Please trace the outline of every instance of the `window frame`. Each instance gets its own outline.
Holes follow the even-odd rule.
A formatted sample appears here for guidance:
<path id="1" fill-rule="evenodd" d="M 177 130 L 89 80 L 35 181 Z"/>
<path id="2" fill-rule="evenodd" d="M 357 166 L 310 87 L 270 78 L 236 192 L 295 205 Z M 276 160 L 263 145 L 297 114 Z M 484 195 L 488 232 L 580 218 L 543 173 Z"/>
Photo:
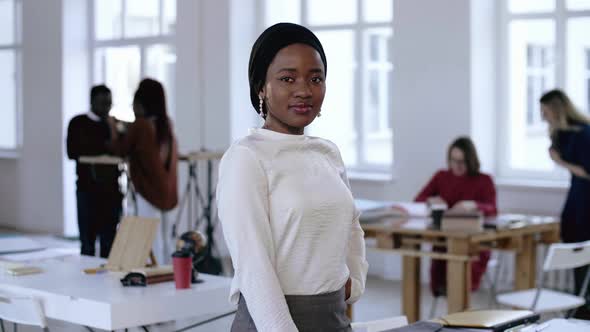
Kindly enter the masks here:
<path id="1" fill-rule="evenodd" d="M 14 111 L 15 113 L 15 147 L 0 147 L 0 158 L 18 158 L 22 149 L 23 143 L 23 123 L 22 100 L 22 0 L 13 0 L 13 42 L 10 44 L 0 44 L 0 51 L 14 51 L 14 71 L 15 75 L 14 79 L 15 107 Z"/>
<path id="2" fill-rule="evenodd" d="M 126 37 L 125 34 L 126 5 L 127 0 L 121 0 L 121 13 L 120 17 L 121 23 L 121 36 L 116 38 L 106 39 L 97 39 L 95 31 L 95 23 L 96 17 L 95 2 L 101 0 L 88 0 L 89 18 L 88 22 L 89 58 L 89 86 L 100 84 L 104 82 L 97 82 L 95 72 L 95 55 L 98 50 L 110 48 L 135 47 L 139 48 L 140 58 L 140 69 L 139 74 L 140 80 L 146 77 L 147 65 L 146 57 L 148 48 L 160 45 L 176 48 L 176 31 L 165 33 L 163 32 L 164 18 L 164 1 L 171 1 L 169 0 L 158 0 L 159 10 L 159 34 L 154 36 Z M 170 98 L 174 98 L 177 96 L 167 93 L 167 104 L 170 105 Z M 174 113 L 168 113 L 171 118 Z M 178 0 L 172 0 L 177 2 L 176 9 L 178 4 Z M 105 74 L 103 71 L 102 75 L 104 78 Z"/>
<path id="3" fill-rule="evenodd" d="M 586 85 L 587 94 L 586 107 L 588 112 L 590 112 L 590 47 L 588 48 L 587 48 L 585 52 L 586 54 L 586 81 L 587 87 Z"/>
<path id="4" fill-rule="evenodd" d="M 496 167 L 499 177 L 506 180 L 542 181 L 554 183 L 558 185 L 565 183 L 569 177 L 568 172 L 558 166 L 551 171 L 544 171 L 525 169 L 514 169 L 509 166 L 510 150 L 509 128 L 510 124 L 510 95 L 509 90 L 510 84 L 509 29 L 511 21 L 517 21 L 546 19 L 553 20 L 555 27 L 555 36 L 554 53 L 555 61 L 553 70 L 555 79 L 555 87 L 562 88 L 567 86 L 566 78 L 568 65 L 567 52 L 567 26 L 569 19 L 590 17 L 590 10 L 567 10 L 566 5 L 566 0 L 555 0 L 555 9 L 547 12 L 510 13 L 509 6 L 509 0 L 496 1 L 496 11 L 498 15 L 498 35 L 499 44 L 497 50 L 498 79 L 496 83 L 498 106 L 498 133 L 496 153 L 497 157 Z M 545 131 L 544 135 L 548 135 L 544 128 L 529 128 L 535 134 Z"/>
<path id="5" fill-rule="evenodd" d="M 353 166 L 346 165 L 349 173 L 362 175 L 367 174 L 384 175 L 388 178 L 392 176 L 395 165 L 393 123 L 393 74 L 395 69 L 393 60 L 394 54 L 394 44 L 395 32 L 394 28 L 395 12 L 392 4 L 392 17 L 391 21 L 375 22 L 365 22 L 363 0 L 355 0 L 356 7 L 356 19 L 355 23 L 337 24 L 324 24 L 318 25 L 310 24 L 307 13 L 309 0 L 299 0 L 299 23 L 314 32 L 333 31 L 352 31 L 355 45 L 364 47 L 355 47 L 354 58 L 356 62 L 354 66 L 354 91 L 363 91 L 355 98 L 353 108 L 355 133 L 350 134 L 356 136 L 355 148 L 357 164 Z M 389 93 L 387 97 L 389 109 L 387 115 L 391 129 L 391 147 L 392 159 L 390 164 L 382 164 L 368 163 L 364 146 L 367 138 L 376 137 L 376 133 L 365 132 L 364 110 L 368 93 L 367 91 L 368 77 L 367 73 L 371 69 L 368 65 L 369 55 L 368 49 L 364 46 L 369 44 L 369 40 L 365 35 L 373 29 L 391 29 L 391 38 L 388 46 L 391 62 L 391 69 L 388 74 L 389 78 Z M 267 26 L 267 13 L 266 0 L 258 0 L 257 4 L 261 19 L 258 22 L 258 31 L 262 32 Z M 382 135 L 382 131 L 377 134 Z"/>

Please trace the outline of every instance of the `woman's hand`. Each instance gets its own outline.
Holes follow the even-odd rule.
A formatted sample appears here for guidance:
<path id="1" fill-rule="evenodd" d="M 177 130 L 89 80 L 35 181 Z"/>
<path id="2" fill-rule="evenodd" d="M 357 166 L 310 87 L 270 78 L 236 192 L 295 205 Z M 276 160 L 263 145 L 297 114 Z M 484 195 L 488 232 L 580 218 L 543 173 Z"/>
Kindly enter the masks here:
<path id="1" fill-rule="evenodd" d="M 559 165 L 561 165 L 563 164 L 563 160 L 557 150 L 553 148 L 550 148 L 549 151 L 550 156 L 553 161 Z"/>
<path id="2" fill-rule="evenodd" d="M 351 278 L 349 278 L 346 283 L 345 288 L 345 301 L 349 299 L 351 295 L 351 290 L 352 282 Z"/>
<path id="3" fill-rule="evenodd" d="M 469 212 L 478 210 L 477 209 L 477 205 L 475 201 L 469 200 L 463 200 L 458 202 L 453 206 L 451 210 L 458 211 L 469 211 Z"/>
<path id="4" fill-rule="evenodd" d="M 439 196 L 434 196 L 427 199 L 428 206 L 429 205 L 445 205 L 447 204 L 444 199 L 443 199 Z"/>
<path id="5" fill-rule="evenodd" d="M 590 180 L 590 176 L 587 172 L 582 166 L 574 164 L 569 163 L 563 160 L 560 155 L 558 151 L 550 147 L 549 151 L 551 159 L 557 164 L 565 168 L 575 176 L 589 180 Z"/>

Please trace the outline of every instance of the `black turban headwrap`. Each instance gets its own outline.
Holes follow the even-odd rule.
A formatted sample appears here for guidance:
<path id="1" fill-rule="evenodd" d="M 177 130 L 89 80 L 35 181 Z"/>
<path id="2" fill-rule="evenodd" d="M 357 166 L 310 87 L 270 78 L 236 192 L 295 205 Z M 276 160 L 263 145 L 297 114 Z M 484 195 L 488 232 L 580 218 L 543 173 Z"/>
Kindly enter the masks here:
<path id="1" fill-rule="evenodd" d="M 268 68 L 276 55 L 280 50 L 290 45 L 298 43 L 309 45 L 315 49 L 319 54 L 324 66 L 324 73 L 327 73 L 327 63 L 325 53 L 319 40 L 313 32 L 303 26 L 291 23 L 278 23 L 266 29 L 258 38 L 254 44 L 250 56 L 248 74 L 249 78 L 250 96 L 252 104 L 257 113 L 259 110 L 259 98 L 258 94 L 264 85 Z"/>

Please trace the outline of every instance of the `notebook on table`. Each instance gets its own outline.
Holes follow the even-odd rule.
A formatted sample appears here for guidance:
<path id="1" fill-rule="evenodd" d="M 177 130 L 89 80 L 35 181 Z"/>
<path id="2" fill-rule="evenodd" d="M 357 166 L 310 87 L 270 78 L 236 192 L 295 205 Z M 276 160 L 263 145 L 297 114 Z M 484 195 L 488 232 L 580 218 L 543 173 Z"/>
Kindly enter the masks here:
<path id="1" fill-rule="evenodd" d="M 474 328 L 497 332 L 504 331 L 518 326 L 522 326 L 533 323 L 539 320 L 540 316 L 531 311 L 525 310 L 475 310 L 470 311 L 454 313 L 440 318 L 435 321 L 447 327 Z"/>

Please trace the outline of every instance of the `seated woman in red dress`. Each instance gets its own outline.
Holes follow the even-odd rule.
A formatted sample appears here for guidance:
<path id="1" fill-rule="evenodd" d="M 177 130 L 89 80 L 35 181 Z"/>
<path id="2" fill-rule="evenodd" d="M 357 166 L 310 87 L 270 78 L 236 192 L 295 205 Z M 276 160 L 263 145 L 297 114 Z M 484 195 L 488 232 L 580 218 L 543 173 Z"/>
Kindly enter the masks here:
<path id="1" fill-rule="evenodd" d="M 475 147 L 471 139 L 467 137 L 460 137 L 451 144 L 448 150 L 448 169 L 438 171 L 421 191 L 414 200 L 418 202 L 445 202 L 450 209 L 468 211 L 479 210 L 486 216 L 493 216 L 497 214 L 496 201 L 496 191 L 492 178 L 488 175 L 480 172 L 480 164 Z M 444 295 L 446 291 L 446 260 L 432 260 L 430 271 L 432 293 L 436 296 Z M 481 251 L 478 260 L 471 263 L 471 290 L 479 289 L 481 278 L 485 272 L 490 255 L 490 251 Z M 435 247 L 433 251 L 446 252 L 445 248 Z"/>

